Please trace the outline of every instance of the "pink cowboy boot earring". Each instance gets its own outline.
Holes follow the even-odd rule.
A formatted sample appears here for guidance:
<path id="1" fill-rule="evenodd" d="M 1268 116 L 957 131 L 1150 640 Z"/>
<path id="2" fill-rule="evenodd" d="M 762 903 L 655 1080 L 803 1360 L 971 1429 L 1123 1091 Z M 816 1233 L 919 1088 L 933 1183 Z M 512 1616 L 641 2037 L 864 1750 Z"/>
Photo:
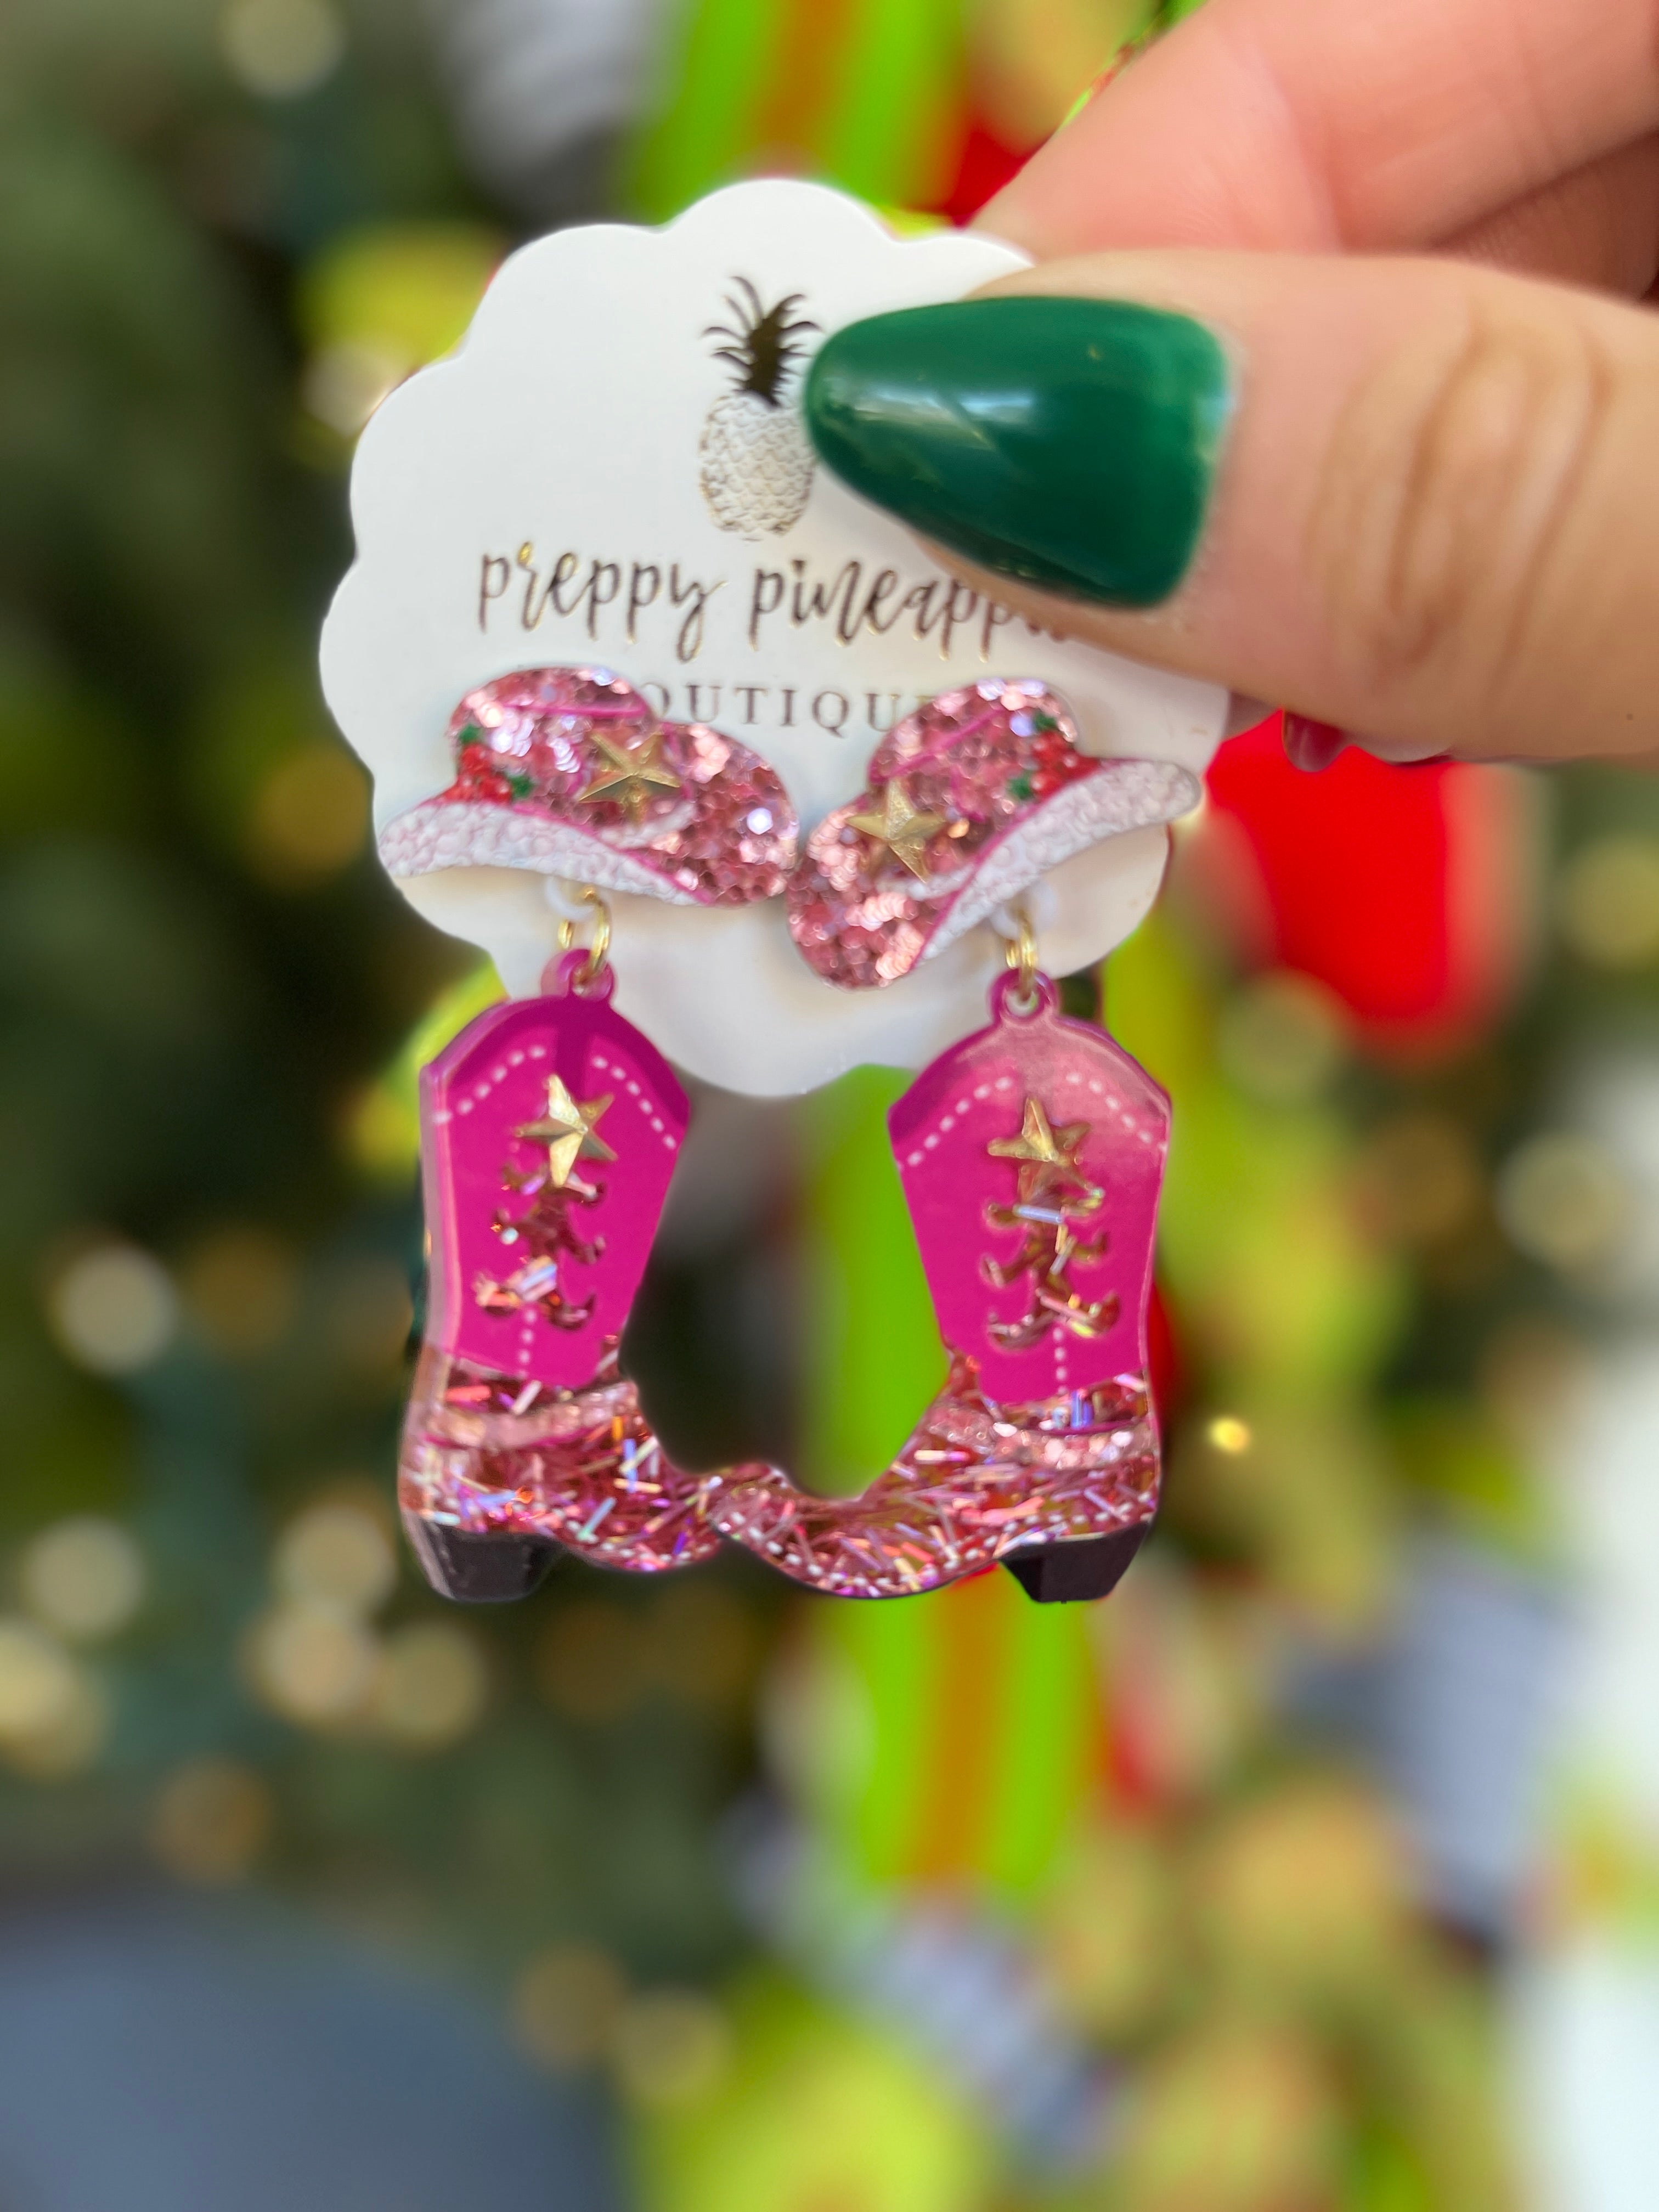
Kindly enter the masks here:
<path id="1" fill-rule="evenodd" d="M 1022 917 L 1009 970 L 992 990 L 993 1024 L 933 1063 L 891 1110 L 889 1127 L 943 1336 L 994 1414 L 1003 1450 L 1027 1455 L 1034 1481 L 1012 1516 L 1027 1537 L 999 1554 L 1032 1597 L 1042 1601 L 1099 1598 L 1109 1592 L 1133 1558 L 1157 1510 L 1160 1464 L 1156 1415 L 1149 1397 L 1147 1331 L 1156 1216 L 1168 1142 L 1169 1103 L 1152 1079 L 1099 1028 L 1061 1015 L 1054 983 L 1038 970 L 1030 927 Z M 1062 1528 L 1046 1508 L 1056 1496 L 1070 1498 L 1071 1513 Z"/>
<path id="2" fill-rule="evenodd" d="M 689 1116 L 685 1094 L 662 1056 L 611 1007 L 615 975 L 607 963 L 608 917 L 597 897 L 598 924 L 592 950 L 571 949 L 550 965 L 541 997 L 495 1006 L 471 1024 L 422 1074 L 422 1130 L 430 1258 L 429 1318 L 403 1438 L 399 1495 L 408 1534 L 434 1585 L 455 1598 L 488 1600 L 522 1596 L 541 1579 L 559 1548 L 542 1528 L 524 1525 L 520 1511 L 531 1482 L 601 1477 L 614 1483 L 611 1504 L 653 1500 L 659 1448 L 617 1363 L 617 1344 L 647 1257 Z"/>
<path id="3" fill-rule="evenodd" d="M 1167 1137 L 1167 1107 L 1157 1088 L 1101 1030 L 1066 1018 L 1028 952 L 992 991 L 992 1024 L 936 1060 L 893 1109 L 889 1124 L 948 1356 L 947 1379 L 890 1468 L 857 1498 L 817 1498 L 765 1464 L 689 1475 L 670 1464 L 617 1364 L 617 1349 L 687 1124 L 686 1100 L 665 1061 L 610 1005 L 611 971 L 580 949 L 555 963 L 543 998 L 507 1003 L 479 1018 L 425 1072 L 423 1097 L 432 1261 L 431 1316 L 404 1433 L 399 1494 L 410 1536 L 435 1586 L 458 1599 L 516 1598 L 533 1588 L 562 1547 L 603 1565 L 651 1573 L 690 1564 L 732 1540 L 796 1580 L 835 1595 L 908 1595 L 1005 1560 L 1039 1600 L 1103 1595 L 1127 1565 L 1156 1510 L 1159 1446 L 1146 1387 L 1146 1325 L 1153 1222 Z"/>
<path id="4" fill-rule="evenodd" d="M 856 1498 L 819 1498 L 763 1463 L 689 1475 L 670 1463 L 617 1366 L 617 1350 L 687 1122 L 684 1093 L 654 1048 L 610 1007 L 611 971 L 579 949 L 554 964 L 544 996 L 492 1009 L 425 1071 L 423 1100 L 432 1248 L 432 1312 L 404 1434 L 399 1492 L 410 1537 L 436 1587 L 458 1598 L 523 1595 L 563 1547 L 600 1565 L 652 1573 L 692 1563 L 731 1540 L 804 1584 L 847 1597 L 908 1595 L 1005 1561 L 1039 1600 L 1103 1595 L 1127 1565 L 1157 1510 L 1159 1444 L 1146 1385 L 1146 1316 L 1169 1110 L 1158 1088 L 1099 1029 L 1064 1018 L 1026 940 L 1019 963 L 992 990 L 992 1024 L 936 1060 L 892 1109 L 889 1125 L 946 1351 L 946 1379 L 890 1467 Z"/>

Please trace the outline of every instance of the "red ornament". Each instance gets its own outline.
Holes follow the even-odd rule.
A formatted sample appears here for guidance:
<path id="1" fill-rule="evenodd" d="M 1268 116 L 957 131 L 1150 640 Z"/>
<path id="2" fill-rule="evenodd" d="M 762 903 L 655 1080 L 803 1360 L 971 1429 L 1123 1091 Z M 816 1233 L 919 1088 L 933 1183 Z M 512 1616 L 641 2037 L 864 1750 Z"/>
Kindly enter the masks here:
<path id="1" fill-rule="evenodd" d="M 1530 933 L 1533 874 L 1526 787 L 1516 770 L 1441 760 L 1392 765 L 1351 745 L 1321 775 L 1304 774 L 1285 757 L 1278 714 L 1222 747 L 1206 777 L 1210 805 L 1195 841 L 1202 879 L 1251 965 L 1285 967 L 1323 982 L 1348 1006 L 1370 1043 L 1417 1055 L 1449 1051 L 1483 1032 L 1503 1015 L 1522 977 Z"/>
<path id="2" fill-rule="evenodd" d="M 1030 146 L 1018 149 L 1003 142 L 980 118 L 970 118 L 963 140 L 957 174 L 948 195 L 935 210 L 956 227 L 964 227 L 1017 175 L 1033 150 Z"/>

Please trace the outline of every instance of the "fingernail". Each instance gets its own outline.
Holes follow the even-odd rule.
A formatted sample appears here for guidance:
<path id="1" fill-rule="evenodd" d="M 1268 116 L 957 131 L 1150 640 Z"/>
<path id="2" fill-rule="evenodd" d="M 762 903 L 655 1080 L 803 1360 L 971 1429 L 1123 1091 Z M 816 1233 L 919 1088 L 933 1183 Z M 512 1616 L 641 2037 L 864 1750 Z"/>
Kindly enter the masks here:
<path id="1" fill-rule="evenodd" d="M 1283 746 L 1287 757 L 1295 768 L 1313 775 L 1328 768 L 1349 742 L 1346 733 L 1336 726 L 1285 710 L 1283 725 Z"/>
<path id="2" fill-rule="evenodd" d="M 856 490 L 925 535 L 996 574 L 1069 597 L 1138 609 L 1167 599 L 1188 572 L 1200 540 L 1231 404 L 1232 378 L 1220 343 L 1200 322 L 1127 302 L 1021 295 L 939 305 L 877 316 L 837 331 L 817 354 L 805 397 L 811 435 L 823 462 Z"/>

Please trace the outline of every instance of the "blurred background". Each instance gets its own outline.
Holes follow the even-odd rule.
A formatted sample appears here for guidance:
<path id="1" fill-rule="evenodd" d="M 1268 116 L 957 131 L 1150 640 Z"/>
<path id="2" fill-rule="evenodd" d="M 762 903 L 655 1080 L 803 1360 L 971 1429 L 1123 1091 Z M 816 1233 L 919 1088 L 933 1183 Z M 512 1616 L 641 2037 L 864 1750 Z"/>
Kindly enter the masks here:
<path id="1" fill-rule="evenodd" d="M 475 951 L 419 924 L 376 869 L 363 775 L 323 713 L 313 670 L 319 616 L 349 556 L 345 483 L 355 435 L 387 389 L 458 338 L 496 261 L 520 236 L 606 211 L 655 221 L 734 174 L 804 172 L 933 220 L 965 221 L 1125 44 L 1182 11 L 1123 0 L 16 0 L 0 18 L 0 2209 L 12 2212 L 1650 2212 L 1659 2146 L 1659 790 L 1613 771 L 1285 765 L 1271 724 L 1224 749 L 1157 915 L 1070 1002 L 1103 1015 L 1176 1101 L 1156 1333 L 1170 1470 L 1160 1533 L 1109 1607 L 1034 1608 L 1004 1574 L 884 1607 L 805 1599 L 739 1558 L 652 1587 L 567 1565 L 524 1607 L 463 1614 L 428 1595 L 396 1540 L 392 1468 L 419 1278 L 414 1071 L 500 988 Z M 939 1351 L 881 1126 L 903 1078 L 872 1070 L 787 1109 L 706 1094 L 629 1351 L 673 1442 L 696 1463 L 762 1446 L 843 1490 L 883 1467 L 932 1388 Z"/>

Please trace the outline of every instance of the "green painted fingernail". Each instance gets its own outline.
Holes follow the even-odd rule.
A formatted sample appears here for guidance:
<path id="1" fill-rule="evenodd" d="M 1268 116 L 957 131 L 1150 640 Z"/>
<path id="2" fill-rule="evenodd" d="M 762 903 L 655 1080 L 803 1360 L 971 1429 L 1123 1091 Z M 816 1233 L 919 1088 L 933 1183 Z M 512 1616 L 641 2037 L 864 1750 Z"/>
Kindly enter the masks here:
<path id="1" fill-rule="evenodd" d="M 881 314 L 842 328 L 818 350 L 805 398 L 811 435 L 823 462 L 856 490 L 933 539 L 992 571 L 1063 595 L 1129 607 L 1151 607 L 1171 595 L 1188 570 L 1200 538 L 1232 398 L 1232 378 L 1221 344 L 1200 322 L 1130 302 L 1018 295 Z"/>

